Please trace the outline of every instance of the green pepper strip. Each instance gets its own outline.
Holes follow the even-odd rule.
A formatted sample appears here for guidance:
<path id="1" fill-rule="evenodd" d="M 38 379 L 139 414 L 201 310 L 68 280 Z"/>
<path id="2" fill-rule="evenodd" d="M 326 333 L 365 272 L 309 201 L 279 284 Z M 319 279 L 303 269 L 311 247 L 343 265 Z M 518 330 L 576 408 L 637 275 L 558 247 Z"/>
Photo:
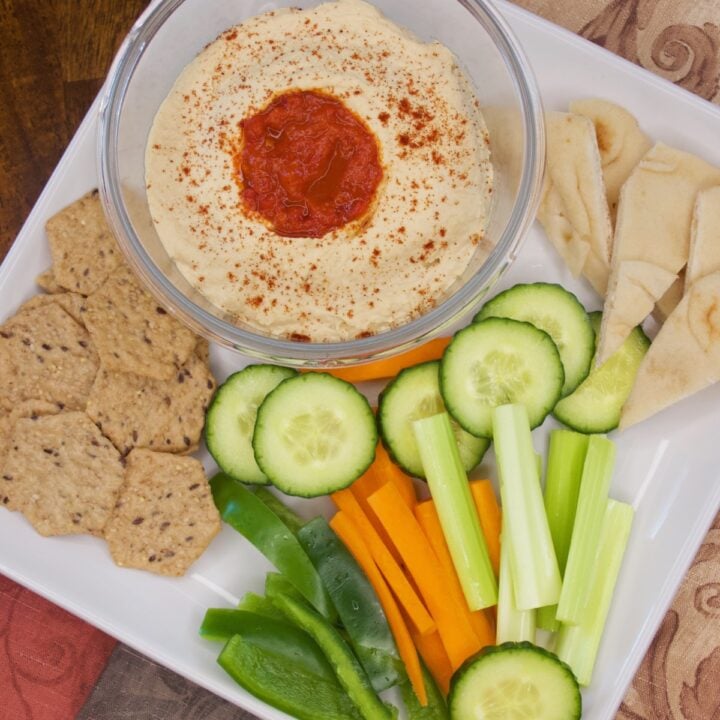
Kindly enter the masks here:
<path id="1" fill-rule="evenodd" d="M 422 673 L 428 701 L 426 706 L 421 706 L 407 676 L 400 687 L 402 696 L 408 715 L 409 720 L 449 720 L 450 716 L 445 699 L 442 693 L 424 664 L 422 664 Z"/>
<path id="2" fill-rule="evenodd" d="M 382 607 L 375 592 L 360 566 L 323 517 L 317 517 L 305 525 L 298 534 L 298 538 L 308 554 L 333 602 L 355 652 L 376 691 L 380 692 L 399 683 L 402 677 L 402 663 Z"/>
<path id="3" fill-rule="evenodd" d="M 293 534 L 297 534 L 300 529 L 305 523 L 305 521 L 271 492 L 266 487 L 258 485 L 252 489 L 255 495 L 271 510 L 279 517 Z"/>
<path id="4" fill-rule="evenodd" d="M 223 473 L 219 473 L 210 482 L 214 501 L 224 521 L 248 539 L 293 585 L 321 614 L 332 620 L 336 614 L 329 597 L 315 568 L 295 536 L 275 513 L 254 494 L 241 484 Z"/>
<path id="5" fill-rule="evenodd" d="M 272 706 L 300 720 L 360 720 L 360 715 L 334 675 L 330 680 L 315 674 L 300 662 L 284 653 L 276 654 L 254 644 L 239 635 L 235 635 L 228 642 L 218 657 L 218 663 L 234 680 L 255 696 Z"/>
<path id="6" fill-rule="evenodd" d="M 236 609 L 212 608 L 207 611 L 200 629 L 200 635 L 208 640 L 225 642 L 235 635 L 241 635 L 244 640 L 261 649 L 297 662 L 311 672 L 329 681 L 336 680 L 334 671 L 317 645 L 306 633 L 284 619 L 278 620 Z"/>
<path id="7" fill-rule="evenodd" d="M 375 692 L 366 673 L 357 658 L 337 630 L 313 609 L 287 595 L 280 593 L 271 597 L 278 608 L 292 621 L 311 636 L 319 646 L 334 669 L 340 683 L 365 720 L 392 720 L 394 716 L 392 711 L 384 704 Z"/>
<path id="8" fill-rule="evenodd" d="M 274 572 L 266 573 L 265 588 L 265 593 L 268 598 L 280 593 L 286 594 L 301 602 L 305 600 L 300 592 L 288 581 L 286 577 L 279 573 Z M 281 612 L 280 614 L 284 619 L 284 616 Z M 273 605 L 276 611 L 278 609 Z"/>
<path id="9" fill-rule="evenodd" d="M 274 605 L 271 601 L 264 597 L 248 591 L 243 597 L 237 607 L 237 609 L 253 613 L 278 620 L 284 620 L 284 616 Z"/>

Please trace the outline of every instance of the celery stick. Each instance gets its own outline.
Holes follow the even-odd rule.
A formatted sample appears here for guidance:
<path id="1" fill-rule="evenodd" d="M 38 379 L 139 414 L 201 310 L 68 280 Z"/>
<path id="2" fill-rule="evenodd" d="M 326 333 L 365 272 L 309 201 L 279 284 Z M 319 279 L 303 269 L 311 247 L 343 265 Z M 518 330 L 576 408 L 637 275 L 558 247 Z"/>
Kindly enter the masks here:
<path id="1" fill-rule="evenodd" d="M 589 599 L 589 588 L 597 552 L 615 459 L 615 445 L 603 436 L 594 435 L 589 438 L 578 499 L 576 514 L 561 593 L 556 616 L 559 621 L 569 624 L 579 624 L 583 619 L 584 611 Z"/>
<path id="2" fill-rule="evenodd" d="M 550 435 L 545 491 L 544 497 L 546 512 L 561 576 L 564 575 L 574 523 L 580 486 L 588 443 L 589 436 L 567 430 L 553 430 Z M 557 606 L 553 605 L 538 609 L 537 622 L 538 626 L 549 631 L 557 631 L 560 625 L 556 618 Z"/>
<path id="3" fill-rule="evenodd" d="M 594 571 L 590 586 L 589 603 L 583 621 L 578 625 L 562 625 L 558 638 L 556 654 L 572 668 L 580 684 L 585 686 L 589 685 L 616 583 L 629 535 L 633 519 L 633 511 L 632 506 L 609 499 L 605 512 L 598 552 L 594 560 Z"/>
<path id="4" fill-rule="evenodd" d="M 501 540 L 499 582 L 497 616 L 497 632 L 496 643 L 530 641 L 535 642 L 536 616 L 536 610 L 518 610 L 515 601 L 515 596 L 510 557 L 510 535 L 505 527 Z"/>
<path id="5" fill-rule="evenodd" d="M 426 479 L 437 509 L 441 525 L 468 605 L 471 610 L 479 610 L 497 604 L 497 583 L 492 567 L 476 509 L 459 453 L 454 433 L 447 412 L 413 421 L 413 427 Z"/>
<path id="6" fill-rule="evenodd" d="M 503 517 L 507 519 L 507 527 L 510 540 L 510 560 L 514 585 L 517 609 L 528 610 L 556 603 L 560 594 L 561 580 L 544 506 L 537 465 L 527 413 L 524 406 L 511 404 L 498 407 L 493 412 L 493 436 L 499 472 Z"/>

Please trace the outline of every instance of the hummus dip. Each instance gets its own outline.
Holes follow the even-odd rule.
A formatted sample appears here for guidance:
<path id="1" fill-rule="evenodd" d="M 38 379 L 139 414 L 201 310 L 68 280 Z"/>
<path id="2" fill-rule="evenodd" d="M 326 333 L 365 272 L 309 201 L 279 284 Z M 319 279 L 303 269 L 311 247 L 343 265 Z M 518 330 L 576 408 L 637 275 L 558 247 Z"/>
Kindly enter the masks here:
<path id="1" fill-rule="evenodd" d="M 316 342 L 344 341 L 387 331 L 431 309 L 466 270 L 475 253 L 488 253 L 483 238 L 491 203 L 492 181 L 488 134 L 474 92 L 450 51 L 439 43 L 423 43 L 360 0 L 336 0 L 306 11 L 284 9 L 257 16 L 221 34 L 186 67 L 155 116 L 146 151 L 146 184 L 151 214 L 164 247 L 189 282 L 237 323 L 271 336 Z"/>

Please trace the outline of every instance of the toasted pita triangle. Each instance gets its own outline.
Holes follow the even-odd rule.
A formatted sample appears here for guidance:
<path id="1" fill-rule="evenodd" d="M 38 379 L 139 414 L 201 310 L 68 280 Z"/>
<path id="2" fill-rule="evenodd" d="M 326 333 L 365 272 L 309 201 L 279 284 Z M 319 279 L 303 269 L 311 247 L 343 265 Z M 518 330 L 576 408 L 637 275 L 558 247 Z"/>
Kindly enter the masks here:
<path id="1" fill-rule="evenodd" d="M 621 187 L 637 164 L 651 147 L 652 143 L 639 126 L 634 116 L 623 108 L 606 100 L 590 98 L 572 102 L 569 107 L 571 112 L 588 117 L 594 123 L 602 166 L 602 170 L 611 216 L 615 217 Z"/>
<path id="2" fill-rule="evenodd" d="M 631 330 L 645 319 L 656 302 L 663 296 L 687 262 L 694 202 L 699 191 L 720 183 L 720 170 L 693 155 L 659 144 L 652 148 L 640 162 L 626 182 L 621 191 L 614 242 L 610 283 L 604 313 L 603 327 L 598 345 L 597 363 L 602 364 L 618 349 Z M 613 290 L 624 290 L 628 277 L 633 278 L 635 271 L 629 272 L 624 265 L 629 261 L 645 263 L 641 276 L 634 280 L 650 294 L 650 303 L 628 304 L 613 296 Z M 618 331 L 625 327 L 624 336 Z"/>
<path id="3" fill-rule="evenodd" d="M 685 290 L 685 272 L 683 269 L 679 274 L 674 282 L 657 302 L 652 314 L 655 319 L 662 325 L 681 301 Z"/>
<path id="4" fill-rule="evenodd" d="M 623 409 L 620 424 L 621 429 L 631 426 L 720 380 L 720 271 L 705 276 L 694 284 L 665 323 L 650 347 L 639 369 L 633 389 Z"/>
<path id="5" fill-rule="evenodd" d="M 537 216 L 552 243 L 574 275 L 585 273 L 598 294 L 605 295 L 609 272 L 611 225 L 594 126 L 589 119 L 575 114 L 552 112 L 546 114 L 547 144 L 547 163 L 545 185 Z"/>
<path id="6" fill-rule="evenodd" d="M 695 205 L 692 224 L 692 230 L 689 257 L 686 272 L 686 288 L 690 288 L 697 280 L 706 275 L 720 270 L 720 185 L 699 193 Z"/>

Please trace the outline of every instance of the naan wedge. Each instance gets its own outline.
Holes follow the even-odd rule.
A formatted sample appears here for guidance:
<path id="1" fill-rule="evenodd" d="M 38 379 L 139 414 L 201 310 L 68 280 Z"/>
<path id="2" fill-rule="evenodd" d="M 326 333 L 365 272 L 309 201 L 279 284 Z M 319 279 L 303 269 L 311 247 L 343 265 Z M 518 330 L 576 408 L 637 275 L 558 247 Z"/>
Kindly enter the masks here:
<path id="1" fill-rule="evenodd" d="M 551 242 L 575 276 L 583 274 L 601 296 L 605 295 L 609 273 L 612 229 L 594 125 L 588 118 L 574 114 L 551 112 L 546 114 L 547 144 L 547 168 L 542 200 L 538 212 L 538 218 Z"/>
<path id="2" fill-rule="evenodd" d="M 604 311 L 596 361 L 599 366 L 616 351 L 633 328 L 643 322 L 658 301 L 672 285 L 688 260 L 693 209 L 697 192 L 720 183 L 720 170 L 697 157 L 658 143 L 643 158 L 624 185 L 621 191 L 613 249 L 611 273 Z"/>
<path id="3" fill-rule="evenodd" d="M 570 112 L 588 117 L 594 124 L 602 166 L 602 170 L 611 217 L 615 218 L 621 188 L 637 164 L 652 146 L 652 142 L 640 128 L 636 118 L 622 107 L 603 99 L 590 98 L 573 101 L 569 107 Z"/>
<path id="4" fill-rule="evenodd" d="M 620 429 L 625 429 L 720 380 L 720 272 L 714 272 L 695 282 L 675 310 L 666 321 L 650 347 L 639 369 L 633 389 L 623 409 L 620 422 Z"/>
<path id="5" fill-rule="evenodd" d="M 652 314 L 656 321 L 661 325 L 667 319 L 681 301 L 685 291 L 685 270 L 681 270 L 674 282 L 657 302 Z"/>
<path id="6" fill-rule="evenodd" d="M 694 210 L 689 257 L 685 274 L 686 290 L 701 278 L 708 274 L 720 271 L 720 185 L 698 193 Z"/>

